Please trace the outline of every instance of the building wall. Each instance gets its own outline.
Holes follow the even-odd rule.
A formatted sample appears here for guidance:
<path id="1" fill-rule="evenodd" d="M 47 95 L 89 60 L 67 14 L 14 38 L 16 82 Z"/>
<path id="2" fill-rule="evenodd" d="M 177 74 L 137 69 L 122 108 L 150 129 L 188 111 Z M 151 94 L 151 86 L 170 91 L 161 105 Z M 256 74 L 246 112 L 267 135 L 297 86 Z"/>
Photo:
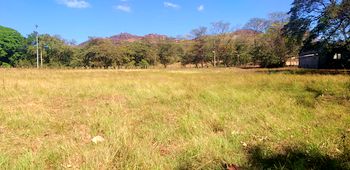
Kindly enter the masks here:
<path id="1" fill-rule="evenodd" d="M 318 69 L 319 67 L 319 56 L 317 55 L 313 55 L 315 56 L 301 56 L 299 59 L 299 67 L 302 68 L 307 68 Z"/>
<path id="2" fill-rule="evenodd" d="M 299 59 L 297 57 L 293 57 L 289 59 L 286 61 L 286 66 L 299 66 Z"/>

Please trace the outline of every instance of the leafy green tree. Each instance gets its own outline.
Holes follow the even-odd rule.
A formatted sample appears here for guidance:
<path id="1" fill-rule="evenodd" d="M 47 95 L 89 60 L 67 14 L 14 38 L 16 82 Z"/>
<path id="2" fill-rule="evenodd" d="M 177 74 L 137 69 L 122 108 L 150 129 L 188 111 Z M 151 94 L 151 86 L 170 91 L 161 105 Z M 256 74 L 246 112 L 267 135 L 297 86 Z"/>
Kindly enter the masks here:
<path id="1" fill-rule="evenodd" d="M 290 56 L 290 51 L 288 48 L 287 44 L 287 40 L 283 35 L 282 29 L 283 25 L 275 24 L 266 32 L 266 34 L 261 35 L 258 41 L 257 41 L 254 49 L 252 55 L 254 55 L 254 59 L 256 63 L 259 63 L 261 67 L 280 67 L 284 66 L 287 60 Z"/>
<path id="2" fill-rule="evenodd" d="M 290 11 L 291 18 L 289 23 L 284 28 L 284 34 L 287 35 L 290 41 L 295 44 L 299 43 L 302 44 L 302 50 L 308 51 L 318 49 L 320 53 L 333 55 L 334 50 L 339 50 L 346 54 L 338 63 L 328 60 L 327 57 L 325 59 L 330 67 L 350 67 L 349 56 L 350 52 L 349 48 L 350 44 L 350 0 L 294 0 L 293 5 Z M 320 55 L 324 57 L 327 55 Z"/>
<path id="3" fill-rule="evenodd" d="M 284 28 L 285 34 L 295 39 L 299 42 L 305 41 L 304 45 L 312 42 L 317 39 L 327 43 L 338 42 L 343 42 L 344 47 L 345 46 L 350 43 L 350 0 L 294 0 L 293 5 L 289 13 L 291 16 L 290 21 Z"/>
<path id="4" fill-rule="evenodd" d="M 236 66 L 245 65 L 251 62 L 253 57 L 250 52 L 252 49 L 252 44 L 251 40 L 249 36 L 245 37 L 239 36 L 241 37 L 237 37 L 233 42 L 233 58 L 232 65 Z"/>
<path id="5" fill-rule="evenodd" d="M 10 66 L 15 66 L 19 58 L 23 57 L 24 42 L 24 38 L 20 33 L 13 29 L 1 26 L 0 27 L 0 65 L 7 66 L 12 65 Z"/>
<path id="6" fill-rule="evenodd" d="M 230 34 L 220 34 L 218 35 L 213 35 L 206 37 L 205 53 L 206 59 L 205 57 L 205 62 L 209 62 L 210 63 L 214 66 L 219 66 L 217 65 L 222 64 L 227 67 L 232 65 L 233 54 L 234 54 L 233 40 Z"/>
<path id="7" fill-rule="evenodd" d="M 143 58 L 139 64 L 139 66 L 143 69 L 147 69 L 149 67 L 149 63 L 144 59 Z"/>
<path id="8" fill-rule="evenodd" d="M 170 42 L 163 42 L 165 43 L 161 43 L 159 47 L 159 59 L 161 64 L 166 68 L 168 65 L 173 63 L 179 60 L 180 57 L 181 59 L 181 51 L 182 49 L 174 44 Z"/>
<path id="9" fill-rule="evenodd" d="M 209 60 L 213 65 L 214 66 L 218 65 L 221 60 L 225 66 L 229 66 L 228 62 L 232 57 L 232 37 L 230 33 L 230 23 L 226 23 L 222 21 L 217 21 L 219 22 L 214 22 L 211 24 L 212 36 L 208 37 L 207 40 L 208 38 L 207 49 L 208 47 L 207 53 L 210 59 Z"/>
<path id="10" fill-rule="evenodd" d="M 72 54 L 71 59 L 69 65 L 69 66 L 75 68 L 83 67 L 84 66 L 83 61 L 83 57 L 82 52 L 83 54 L 81 47 L 77 46 L 71 46 L 72 53 L 73 55 Z"/>
<path id="11" fill-rule="evenodd" d="M 268 19 L 252 19 L 246 24 L 246 28 L 262 33 L 260 34 L 255 34 L 254 40 L 253 44 L 250 40 L 249 46 L 244 46 L 244 43 L 236 43 L 236 48 L 238 60 L 238 64 L 247 63 L 251 61 L 258 64 L 262 67 L 281 67 L 285 65 L 286 61 L 290 58 L 297 56 L 300 48 L 300 45 L 292 38 L 288 37 L 284 35 L 283 27 L 288 23 L 290 16 L 283 12 L 276 12 L 269 14 Z M 241 51 L 245 51 L 242 54 Z"/>
<path id="12" fill-rule="evenodd" d="M 148 64 L 151 63 L 153 64 L 156 63 L 157 57 L 157 52 L 154 48 L 150 43 L 140 42 L 134 42 L 129 45 L 129 55 L 130 55 L 132 60 L 135 62 L 135 66 L 142 67 L 142 64 L 143 66 L 146 60 Z M 144 60 L 143 63 L 142 60 Z"/>
<path id="13" fill-rule="evenodd" d="M 18 58 L 17 65 L 19 67 L 33 67 L 36 63 L 36 43 L 36 32 L 34 32 L 30 34 L 25 38 L 25 51 L 23 56 L 19 59 Z"/>
<path id="14" fill-rule="evenodd" d="M 120 44 L 122 45 L 116 45 L 118 46 L 114 47 L 115 49 L 113 59 L 113 66 L 119 68 L 121 68 L 127 64 L 131 62 L 132 58 L 132 54 L 133 54 L 131 50 L 132 50 L 129 46 L 125 44 Z M 135 63 L 132 63 L 132 65 L 135 65 Z"/>
<path id="15" fill-rule="evenodd" d="M 87 67 L 98 68 L 107 68 L 113 66 L 113 61 L 117 55 L 117 51 L 115 50 L 115 46 L 111 40 L 105 39 L 91 38 L 88 43 L 84 45 L 84 47 L 80 50 L 82 50 L 81 54 L 83 59 L 83 65 Z"/>
<path id="16" fill-rule="evenodd" d="M 192 64 L 193 58 L 193 56 L 191 54 L 193 44 L 194 44 L 192 40 L 188 40 L 184 39 L 184 40 L 179 41 L 180 47 L 181 45 L 182 53 L 180 57 L 180 61 L 182 66 L 186 67 L 186 65 L 191 64 Z"/>
<path id="17" fill-rule="evenodd" d="M 194 63 L 197 69 L 199 64 L 203 67 L 207 57 L 206 49 L 205 47 L 207 40 L 206 41 L 207 28 L 205 27 L 199 27 L 199 28 L 192 30 L 191 33 L 194 38 L 193 40 L 194 42 L 192 45 L 191 52 L 190 50 L 189 56 L 193 65 Z"/>
<path id="18" fill-rule="evenodd" d="M 49 66 L 59 67 L 62 66 L 69 66 L 73 57 L 74 53 L 71 46 L 67 45 L 64 40 L 57 36 L 52 36 L 45 34 L 46 35 L 42 35 L 39 37 L 40 43 L 40 50 L 43 54 L 44 65 L 45 63 Z"/>
<path id="19" fill-rule="evenodd" d="M 66 67 L 70 66 L 71 63 L 76 51 L 72 46 L 66 44 L 66 41 L 61 38 L 62 37 L 57 36 L 53 36 L 46 34 L 42 34 L 44 35 L 39 35 L 39 53 L 40 59 L 44 60 L 42 61 L 41 61 L 45 67 Z M 23 59 L 21 63 L 20 62 L 21 66 L 29 65 L 33 65 L 36 61 L 36 52 L 37 54 L 36 47 L 36 33 L 33 33 L 29 35 L 28 36 L 26 40 L 26 55 Z"/>

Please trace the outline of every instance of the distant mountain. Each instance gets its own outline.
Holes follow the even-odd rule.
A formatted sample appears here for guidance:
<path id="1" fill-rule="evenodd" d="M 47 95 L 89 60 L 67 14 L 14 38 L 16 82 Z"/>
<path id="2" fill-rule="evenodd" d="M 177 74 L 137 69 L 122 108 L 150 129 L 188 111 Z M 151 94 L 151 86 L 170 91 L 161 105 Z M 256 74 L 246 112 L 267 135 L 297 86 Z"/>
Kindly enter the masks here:
<path id="1" fill-rule="evenodd" d="M 152 42 L 156 41 L 171 40 L 176 40 L 173 38 L 171 38 L 165 35 L 155 34 L 148 34 L 144 36 L 143 39 L 144 40 Z"/>
<path id="2" fill-rule="evenodd" d="M 161 41 L 168 40 L 172 41 L 176 41 L 176 39 L 174 38 L 169 37 L 165 35 L 155 34 L 149 34 L 142 36 L 135 35 L 128 33 L 121 33 L 117 35 L 116 35 L 106 38 L 92 38 L 95 39 L 109 39 L 113 41 L 113 42 L 117 44 L 125 42 L 129 42 L 146 41 L 152 43 L 157 43 Z M 90 40 L 87 41 L 82 43 L 81 42 L 80 46 L 87 44 Z"/>
<path id="3" fill-rule="evenodd" d="M 109 37 L 109 39 L 110 39 L 114 42 L 133 42 L 137 41 L 142 40 L 142 36 L 139 36 L 127 33 L 120 33 L 120 34 Z"/>
<path id="4" fill-rule="evenodd" d="M 116 35 L 106 38 L 98 38 L 101 39 L 109 39 L 113 41 L 113 42 L 117 44 L 127 42 L 131 43 L 129 42 L 145 41 L 151 43 L 157 43 L 166 40 L 177 42 L 189 41 L 190 42 L 192 40 L 181 40 L 174 38 L 169 37 L 165 35 L 155 34 L 149 34 L 142 36 L 135 35 L 128 33 L 121 33 L 117 35 Z M 258 32 L 251 30 L 242 29 L 229 33 L 232 35 L 236 37 L 251 37 L 259 34 Z M 81 45 L 83 45 L 90 41 L 90 40 L 87 41 L 80 44 Z M 207 36 L 211 36 L 213 35 L 209 35 Z"/>
<path id="5" fill-rule="evenodd" d="M 140 36 L 127 33 L 122 33 L 117 35 L 115 35 L 108 38 L 112 40 L 112 41 L 116 43 L 125 42 L 145 41 L 147 41 L 153 43 L 158 42 L 164 40 L 169 40 L 173 39 L 165 35 L 153 34 L 148 34 L 144 36 Z"/>

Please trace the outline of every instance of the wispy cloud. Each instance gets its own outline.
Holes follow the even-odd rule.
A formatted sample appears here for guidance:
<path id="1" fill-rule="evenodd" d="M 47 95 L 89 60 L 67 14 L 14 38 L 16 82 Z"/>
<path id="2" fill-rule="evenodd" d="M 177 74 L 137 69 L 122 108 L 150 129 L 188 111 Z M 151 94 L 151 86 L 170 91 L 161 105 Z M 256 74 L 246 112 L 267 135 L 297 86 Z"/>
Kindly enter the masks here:
<path id="1" fill-rule="evenodd" d="M 116 9 L 124 12 L 131 12 L 131 7 L 127 5 L 118 5 L 113 7 Z"/>
<path id="2" fill-rule="evenodd" d="M 205 7 L 204 9 L 204 5 L 200 5 L 200 7 L 199 5 L 197 9 L 199 12 L 204 11 Z"/>
<path id="3" fill-rule="evenodd" d="M 57 0 L 58 2 L 59 3 L 64 5 L 70 8 L 87 8 L 91 6 L 87 1 L 83 0 Z"/>
<path id="4" fill-rule="evenodd" d="M 180 8 L 180 5 L 169 2 L 164 2 L 164 6 L 168 8 L 172 8 L 177 9 L 175 8 Z"/>

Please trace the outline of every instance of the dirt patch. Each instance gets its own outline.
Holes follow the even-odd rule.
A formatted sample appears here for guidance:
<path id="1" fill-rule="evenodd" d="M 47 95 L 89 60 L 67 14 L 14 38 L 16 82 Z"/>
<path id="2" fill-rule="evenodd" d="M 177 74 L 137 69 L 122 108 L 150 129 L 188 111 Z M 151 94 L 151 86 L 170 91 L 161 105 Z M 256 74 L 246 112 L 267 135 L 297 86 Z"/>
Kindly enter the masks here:
<path id="1" fill-rule="evenodd" d="M 153 144 L 156 150 L 158 150 L 161 156 L 167 156 L 172 154 L 177 152 L 176 151 L 178 150 L 178 145 L 174 143 L 164 144 L 158 143 L 156 142 Z"/>

